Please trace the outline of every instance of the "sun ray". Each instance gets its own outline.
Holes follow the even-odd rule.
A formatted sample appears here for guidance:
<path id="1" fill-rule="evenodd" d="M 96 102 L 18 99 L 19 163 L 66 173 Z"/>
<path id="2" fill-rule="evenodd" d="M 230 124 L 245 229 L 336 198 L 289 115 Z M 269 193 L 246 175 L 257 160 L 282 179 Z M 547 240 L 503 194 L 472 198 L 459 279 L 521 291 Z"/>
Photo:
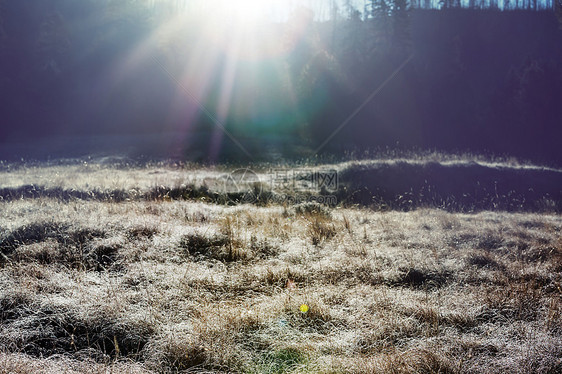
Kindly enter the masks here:
<path id="1" fill-rule="evenodd" d="M 181 133 L 177 138 L 179 144 L 189 138 L 196 139 L 203 132 L 210 131 L 208 157 L 215 158 L 224 146 L 225 128 L 245 129 L 281 126 L 286 122 L 291 122 L 285 113 L 294 111 L 281 109 L 278 92 L 286 83 L 275 78 L 283 76 L 285 67 L 283 63 L 286 46 L 282 43 L 283 29 L 271 16 L 279 13 L 279 8 L 288 13 L 288 3 L 278 0 L 205 0 L 198 8 L 193 1 L 188 9 L 178 8 L 176 13 L 168 11 L 154 13 L 151 32 L 115 64 L 105 79 L 113 89 L 118 90 L 120 85 L 140 71 L 146 72 L 147 61 L 157 60 L 164 73 L 177 88 L 169 103 L 166 122 L 175 124 L 168 129 Z M 222 124 L 211 128 L 206 127 L 207 117 Z M 294 87 L 284 87 L 289 90 L 289 96 L 294 96 Z M 150 70 L 150 74 L 161 74 L 155 70 Z M 178 5 L 185 0 L 177 0 Z"/>

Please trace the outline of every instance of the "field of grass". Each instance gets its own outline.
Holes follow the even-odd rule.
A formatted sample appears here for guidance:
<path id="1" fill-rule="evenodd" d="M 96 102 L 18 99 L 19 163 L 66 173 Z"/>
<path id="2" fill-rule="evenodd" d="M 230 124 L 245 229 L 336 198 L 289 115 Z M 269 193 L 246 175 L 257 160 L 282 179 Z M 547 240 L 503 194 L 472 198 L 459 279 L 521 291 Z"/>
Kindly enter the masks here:
<path id="1" fill-rule="evenodd" d="M 227 196 L 215 188 L 228 168 L 198 168 L 194 166 L 156 164 L 141 167 L 99 162 L 25 166 L 2 164 L 0 170 L 0 373 L 150 373 L 187 372 L 312 373 L 562 373 L 562 232 L 560 171 L 526 166 L 439 162 L 424 163 L 419 161 L 378 162 L 314 166 L 306 170 L 329 169 L 339 172 L 341 186 L 333 193 L 341 203 L 334 207 L 313 203 L 292 204 L 274 197 L 284 191 L 264 191 L 253 204 L 236 204 L 237 194 Z M 464 189 L 472 181 L 458 180 L 459 189 L 451 187 L 453 175 L 471 175 L 482 189 L 467 197 Z M 426 174 L 434 176 L 409 192 L 398 189 Z M 501 175 L 505 175 L 514 190 L 503 188 Z M 526 182 L 535 187 L 530 196 Z M 316 193 L 311 190 L 302 192 L 309 197 Z"/>

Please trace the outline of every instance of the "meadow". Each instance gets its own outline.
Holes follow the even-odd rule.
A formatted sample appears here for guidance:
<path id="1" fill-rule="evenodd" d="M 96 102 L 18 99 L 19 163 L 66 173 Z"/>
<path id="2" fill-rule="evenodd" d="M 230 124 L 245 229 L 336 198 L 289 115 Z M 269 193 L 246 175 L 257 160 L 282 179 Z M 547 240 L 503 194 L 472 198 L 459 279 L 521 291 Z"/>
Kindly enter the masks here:
<path id="1" fill-rule="evenodd" d="M 109 159 L 31 164 L 0 164 L 0 373 L 228 373 L 562 373 L 562 257 L 561 170 L 505 161 L 467 160 L 441 157 L 393 160 L 368 160 L 316 165 L 252 165 L 262 183 L 253 185 L 250 201 L 245 191 L 224 191 L 225 177 L 237 167 L 163 163 L 135 164 Z M 327 170 L 338 176 L 337 189 L 302 182 L 298 200 L 291 183 L 271 188 L 266 182 L 271 169 L 288 170 L 295 183 Z M 336 197 L 336 205 L 319 204 L 318 195 Z"/>

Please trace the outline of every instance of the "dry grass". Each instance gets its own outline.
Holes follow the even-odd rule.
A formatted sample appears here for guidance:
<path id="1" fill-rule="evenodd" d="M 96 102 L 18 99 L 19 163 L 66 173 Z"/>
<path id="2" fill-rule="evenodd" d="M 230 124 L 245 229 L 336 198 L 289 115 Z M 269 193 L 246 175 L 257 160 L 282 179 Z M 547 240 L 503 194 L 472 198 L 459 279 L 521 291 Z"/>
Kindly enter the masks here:
<path id="1" fill-rule="evenodd" d="M 0 373 L 69 373 L 230 372 L 253 373 L 557 373 L 562 371 L 562 219 L 557 214 L 482 212 L 475 214 L 449 213 L 434 209 L 422 209 L 409 212 L 379 212 L 363 208 L 329 208 L 313 204 L 286 207 L 270 204 L 229 206 L 194 200 L 154 199 L 66 199 L 40 197 L 0 201 Z M 151 170 L 134 174 L 149 189 Z M 77 181 L 77 186 L 96 185 L 95 180 Z M 115 189 L 126 177 L 117 173 Z M 32 174 L 19 171 L 32 184 Z M 306 313 L 299 311 L 303 303 L 310 307 Z M 126 188 L 135 189 L 130 179 Z"/>

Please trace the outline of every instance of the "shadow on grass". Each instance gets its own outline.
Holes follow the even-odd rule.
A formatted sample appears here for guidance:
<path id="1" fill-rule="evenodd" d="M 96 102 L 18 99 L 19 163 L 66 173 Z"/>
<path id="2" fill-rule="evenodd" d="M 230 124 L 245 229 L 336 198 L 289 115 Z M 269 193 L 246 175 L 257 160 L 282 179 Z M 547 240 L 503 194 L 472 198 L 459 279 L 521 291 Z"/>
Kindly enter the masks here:
<path id="1" fill-rule="evenodd" d="M 0 314 L 2 325 L 9 329 L 16 331 L 23 329 L 28 332 L 8 344 L 14 351 L 23 352 L 35 357 L 47 357 L 60 354 L 74 354 L 103 362 L 120 357 L 126 357 L 136 360 L 142 360 L 141 354 L 150 337 L 154 333 L 151 327 L 146 324 L 140 325 L 136 323 L 120 323 L 109 318 L 98 316 L 85 319 L 69 308 L 50 305 L 36 305 L 29 298 L 4 296 L 0 301 Z M 9 339 L 9 336 L 4 336 L 2 340 Z"/>
<path id="2" fill-rule="evenodd" d="M 83 191 L 72 189 L 64 189 L 59 187 L 49 188 L 41 186 L 29 185 L 26 185 L 14 188 L 0 188 L 0 201 L 10 201 L 28 199 L 50 198 L 67 202 L 71 200 L 87 200 L 106 201 L 121 202 L 131 197 L 132 195 L 123 190 L 101 191 L 93 190 L 87 191 Z"/>
<path id="3" fill-rule="evenodd" d="M 58 263 L 63 264 L 72 268 L 104 271 L 110 268 L 118 270 L 120 266 L 113 266 L 118 256 L 119 245 L 93 245 L 92 241 L 107 237 L 107 233 L 102 230 L 87 228 L 74 229 L 68 225 L 54 222 L 36 222 L 17 228 L 0 240 L 0 263 L 8 261 L 17 262 L 36 261 L 42 264 Z M 35 249 L 29 249 L 24 247 L 33 244 L 39 244 Z"/>
<path id="4" fill-rule="evenodd" d="M 385 209 L 410 210 L 420 207 L 435 207 L 456 212 L 469 212 L 485 210 L 518 211 L 539 211 L 562 212 L 562 171 L 549 169 L 529 168 L 491 167 L 473 163 L 446 165 L 437 163 L 415 164 L 403 162 L 392 164 L 353 165 L 343 170 L 339 176 L 341 183 L 338 195 L 339 202 L 377 207 Z"/>
<path id="5" fill-rule="evenodd" d="M 451 273 L 444 271 L 437 271 L 423 270 L 415 268 L 399 268 L 400 272 L 398 278 L 388 282 L 390 286 L 407 287 L 418 289 L 437 289 L 443 287 L 452 281 L 454 278 Z"/>

